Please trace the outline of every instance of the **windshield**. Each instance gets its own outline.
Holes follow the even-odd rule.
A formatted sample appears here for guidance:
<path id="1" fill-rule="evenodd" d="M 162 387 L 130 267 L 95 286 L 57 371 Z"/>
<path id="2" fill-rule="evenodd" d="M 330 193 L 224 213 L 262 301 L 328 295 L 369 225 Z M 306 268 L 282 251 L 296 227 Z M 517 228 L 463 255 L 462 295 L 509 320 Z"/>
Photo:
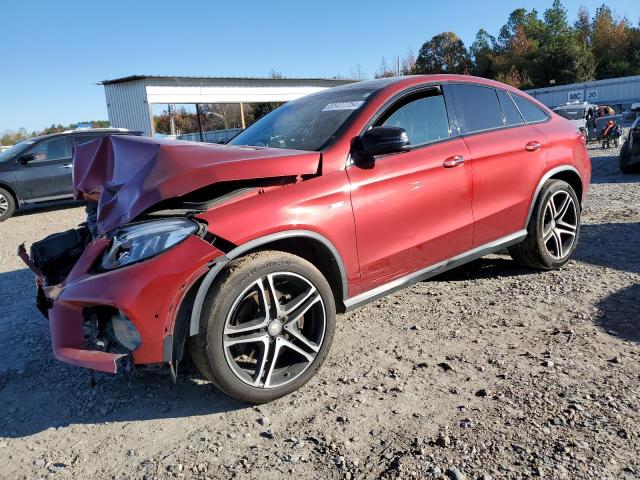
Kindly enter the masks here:
<path id="1" fill-rule="evenodd" d="M 18 154 L 34 143 L 34 140 L 25 140 L 14 145 L 8 149 L 0 153 L 0 162 L 7 160 L 17 154 Z"/>
<path id="2" fill-rule="evenodd" d="M 320 93 L 307 96 L 285 104 L 267 115 L 240 133 L 227 144 L 231 145 L 262 146 L 269 147 L 316 151 L 321 149 L 336 137 L 341 129 L 358 110 L 360 110 L 375 90 L 371 88 L 365 89 L 348 88 L 348 89 L 328 90 Z"/>
<path id="3" fill-rule="evenodd" d="M 581 120 L 585 118 L 585 109 L 558 109 L 554 112 L 567 119 L 572 120 Z"/>

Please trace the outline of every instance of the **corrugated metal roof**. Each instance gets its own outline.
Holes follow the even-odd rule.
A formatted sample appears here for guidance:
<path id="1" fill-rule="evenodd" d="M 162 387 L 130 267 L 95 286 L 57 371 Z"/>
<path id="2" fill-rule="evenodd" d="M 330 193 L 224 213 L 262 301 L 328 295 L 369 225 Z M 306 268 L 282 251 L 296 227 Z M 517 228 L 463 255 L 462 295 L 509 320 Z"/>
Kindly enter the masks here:
<path id="1" fill-rule="evenodd" d="M 560 91 L 590 87 L 600 87 L 605 86 L 640 82 L 640 76 L 629 76 L 625 77 L 621 77 L 583 82 L 568 84 L 551 86 L 525 90 L 526 93 L 546 93 Z"/>
<path id="2" fill-rule="evenodd" d="M 271 81 L 275 83 L 294 83 L 302 81 L 309 82 L 333 82 L 342 84 L 358 82 L 358 80 L 329 78 L 283 78 L 255 77 L 220 77 L 198 76 L 174 76 L 152 75 L 132 75 L 113 79 L 108 79 L 98 82 L 99 85 L 105 85 L 140 80 L 152 79 L 159 80 L 166 80 L 179 82 L 184 80 L 188 82 L 196 80 L 225 81 Z"/>

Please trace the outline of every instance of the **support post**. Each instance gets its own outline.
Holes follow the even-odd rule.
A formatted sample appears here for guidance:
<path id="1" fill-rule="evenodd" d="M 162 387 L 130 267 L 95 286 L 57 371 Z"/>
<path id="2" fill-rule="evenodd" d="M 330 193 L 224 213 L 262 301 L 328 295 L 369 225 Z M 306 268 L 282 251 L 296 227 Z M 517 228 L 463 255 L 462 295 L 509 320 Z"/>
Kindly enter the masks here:
<path id="1" fill-rule="evenodd" d="M 246 128 L 245 120 L 243 103 L 241 102 L 240 101 L 240 106 L 241 122 L 241 126 L 243 130 Z"/>
<path id="2" fill-rule="evenodd" d="M 198 125 L 200 140 L 202 142 L 204 142 L 204 138 L 202 122 L 201 114 L 199 104 L 195 104 L 196 108 L 196 112 L 198 121 Z"/>

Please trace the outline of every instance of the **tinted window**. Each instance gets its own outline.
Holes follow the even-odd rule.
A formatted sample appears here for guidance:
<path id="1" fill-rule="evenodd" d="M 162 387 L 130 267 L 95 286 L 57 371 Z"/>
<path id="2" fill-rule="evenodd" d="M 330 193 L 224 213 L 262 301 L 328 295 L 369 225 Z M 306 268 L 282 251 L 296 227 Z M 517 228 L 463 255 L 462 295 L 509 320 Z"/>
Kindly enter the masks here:
<path id="1" fill-rule="evenodd" d="M 536 122 L 546 120 L 548 117 L 546 113 L 541 108 L 529 101 L 518 95 L 511 95 L 515 103 L 520 111 L 526 122 Z"/>
<path id="2" fill-rule="evenodd" d="M 37 145 L 30 153 L 35 155 L 37 161 L 51 160 L 62 159 L 71 157 L 71 152 L 67 138 L 54 138 L 56 139 L 47 140 Z"/>
<path id="3" fill-rule="evenodd" d="M 451 88 L 454 98 L 457 120 L 464 132 L 471 133 L 501 127 L 503 127 L 502 114 L 495 90 L 491 88 L 475 85 L 459 85 L 453 84 Z"/>
<path id="4" fill-rule="evenodd" d="M 560 108 L 554 110 L 557 114 L 567 119 L 572 120 L 581 120 L 585 118 L 585 109 L 574 109 L 570 110 L 568 109 Z"/>
<path id="5" fill-rule="evenodd" d="M 89 142 L 103 137 L 105 135 L 94 134 L 96 135 L 83 135 L 75 136 L 74 139 L 76 145 L 84 144 Z"/>
<path id="6" fill-rule="evenodd" d="M 507 92 L 501 90 L 497 90 L 499 101 L 503 112 L 504 118 L 504 125 L 509 126 L 523 124 L 524 122 L 520 114 Z"/>
<path id="7" fill-rule="evenodd" d="M 403 128 L 407 133 L 411 145 L 418 145 L 443 139 L 450 138 L 448 120 L 443 94 L 438 90 L 434 90 L 428 93 L 422 93 L 402 100 L 383 116 L 378 125 Z"/>

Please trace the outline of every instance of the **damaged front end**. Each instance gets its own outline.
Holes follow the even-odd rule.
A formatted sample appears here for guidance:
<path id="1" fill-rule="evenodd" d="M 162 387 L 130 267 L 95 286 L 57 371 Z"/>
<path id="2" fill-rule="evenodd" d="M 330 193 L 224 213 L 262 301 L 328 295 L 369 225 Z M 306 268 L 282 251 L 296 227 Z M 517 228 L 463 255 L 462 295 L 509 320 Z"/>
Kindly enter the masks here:
<path id="1" fill-rule="evenodd" d="M 135 364 L 153 368 L 168 365 L 173 373 L 182 353 L 192 306 L 198 285 L 204 276 L 234 245 L 209 231 L 205 221 L 197 218 L 197 214 L 228 203 L 317 174 L 321 161 L 318 153 L 256 148 L 227 147 L 121 136 L 113 136 L 78 146 L 74 152 L 74 180 L 77 198 L 87 200 L 87 222 L 71 230 L 51 235 L 31 245 L 30 254 L 22 244 L 17 253 L 36 275 L 38 309 L 49 319 L 54 357 L 68 363 L 110 373 L 129 369 Z"/>

